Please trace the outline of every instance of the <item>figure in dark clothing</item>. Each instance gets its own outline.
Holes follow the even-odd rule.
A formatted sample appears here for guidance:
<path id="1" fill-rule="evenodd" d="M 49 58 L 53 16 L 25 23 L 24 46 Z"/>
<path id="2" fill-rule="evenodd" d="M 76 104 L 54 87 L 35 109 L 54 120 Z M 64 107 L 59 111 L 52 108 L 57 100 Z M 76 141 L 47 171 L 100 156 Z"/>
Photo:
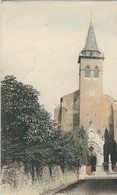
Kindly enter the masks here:
<path id="1" fill-rule="evenodd" d="M 92 156 L 91 159 L 91 172 L 97 171 L 96 170 L 96 160 L 97 160 L 96 156 Z"/>

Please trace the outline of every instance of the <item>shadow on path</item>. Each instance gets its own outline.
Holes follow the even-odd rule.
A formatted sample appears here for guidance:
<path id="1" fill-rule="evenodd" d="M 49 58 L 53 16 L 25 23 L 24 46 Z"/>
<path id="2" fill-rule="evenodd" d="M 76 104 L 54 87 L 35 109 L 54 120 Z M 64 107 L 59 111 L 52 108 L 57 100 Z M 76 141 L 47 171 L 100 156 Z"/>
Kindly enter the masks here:
<path id="1" fill-rule="evenodd" d="M 67 188 L 62 189 L 64 190 L 59 191 L 59 194 L 77 195 L 93 195 L 98 194 L 105 195 L 109 194 L 113 195 L 117 194 L 117 179 L 98 179 L 96 180 L 88 180 L 80 181 L 67 187 Z"/>

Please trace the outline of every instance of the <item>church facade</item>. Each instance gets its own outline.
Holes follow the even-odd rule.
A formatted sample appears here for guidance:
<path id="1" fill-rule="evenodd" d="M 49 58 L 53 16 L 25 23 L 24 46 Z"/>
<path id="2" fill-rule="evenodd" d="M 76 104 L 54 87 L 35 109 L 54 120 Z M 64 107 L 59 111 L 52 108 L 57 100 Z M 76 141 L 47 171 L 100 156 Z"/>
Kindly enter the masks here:
<path id="1" fill-rule="evenodd" d="M 98 136 L 100 140 L 100 145 L 97 150 L 100 150 L 100 156 L 103 152 L 102 148 L 104 143 L 103 135 L 104 137 L 105 127 L 111 132 L 116 142 L 117 142 L 117 103 L 115 99 L 103 93 L 103 67 L 104 55 L 99 51 L 96 40 L 94 29 L 92 23 L 91 23 L 89 27 L 88 33 L 85 45 L 79 56 L 78 60 L 79 66 L 79 90 L 64 96 L 60 99 L 60 104 L 55 108 L 54 115 L 55 120 L 59 127 L 63 132 L 67 132 L 72 130 L 75 128 L 79 128 L 83 126 L 86 131 L 91 135 L 91 131 L 94 137 L 90 138 L 89 135 L 89 140 L 91 139 L 92 143 L 90 142 L 89 146 L 97 147 L 99 142 L 98 137 L 97 139 L 98 141 L 95 140 L 95 136 L 99 135 Z M 93 144 L 93 140 L 96 142 Z"/>

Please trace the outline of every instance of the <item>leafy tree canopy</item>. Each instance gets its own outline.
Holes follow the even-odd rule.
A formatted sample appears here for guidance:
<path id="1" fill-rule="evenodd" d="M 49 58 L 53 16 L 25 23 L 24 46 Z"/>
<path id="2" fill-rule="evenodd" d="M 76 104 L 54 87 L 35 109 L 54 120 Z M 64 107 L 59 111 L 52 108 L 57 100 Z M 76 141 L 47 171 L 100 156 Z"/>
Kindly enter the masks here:
<path id="1" fill-rule="evenodd" d="M 85 164 L 86 162 L 86 157 L 88 150 L 87 137 L 85 132 L 83 128 L 79 129 L 76 129 L 72 131 L 66 133 L 64 136 L 60 138 L 58 142 L 55 151 L 55 155 L 53 156 L 57 156 L 57 160 L 59 165 L 63 166 L 63 168 L 67 166 L 68 167 L 78 167 L 82 165 L 80 164 Z"/>
<path id="2" fill-rule="evenodd" d="M 109 155 L 111 155 L 111 159 L 113 167 L 112 165 L 113 169 L 114 167 L 114 166 L 117 160 L 117 145 L 112 135 L 108 130 L 109 129 L 105 129 L 105 134 L 104 135 L 105 139 L 104 148 L 104 162 L 108 163 L 109 159 Z"/>
<path id="3" fill-rule="evenodd" d="M 2 82 L 1 89 L 1 98 L 2 106 L 1 104 L 2 130 L 1 134 L 2 140 L 2 166 L 9 160 L 23 161 L 27 173 L 29 168 L 32 173 L 32 177 L 34 178 L 34 167 L 36 167 L 37 175 L 40 168 L 44 163 L 49 165 L 50 169 L 53 164 L 61 165 L 63 171 L 65 167 L 77 167 L 84 163 L 87 151 L 87 138 L 84 129 L 76 129 L 65 134 L 61 135 L 59 131 L 56 131 L 55 124 L 51 117 L 50 113 L 46 111 L 43 105 L 40 105 L 38 97 L 39 97 L 40 93 L 30 85 L 26 85 L 20 82 L 18 82 L 14 76 L 6 76 Z"/>
<path id="4" fill-rule="evenodd" d="M 23 160 L 24 161 L 28 159 L 29 161 L 34 158 L 35 158 L 37 149 L 38 151 L 38 157 L 39 155 L 39 149 L 41 144 L 49 142 L 52 138 L 54 129 L 54 124 L 49 113 L 45 110 L 44 106 L 39 104 L 38 97 L 40 95 L 38 91 L 31 86 L 29 85 L 25 85 L 22 83 L 17 81 L 15 77 L 13 76 L 6 76 L 2 82 L 1 89 L 1 103 L 2 101 L 1 109 L 2 125 L 1 123 L 2 129 L 2 134 L 1 132 L 2 140 L 2 159 L 3 161 L 11 159 L 19 160 Z M 35 146 L 35 151 L 34 149 Z"/>

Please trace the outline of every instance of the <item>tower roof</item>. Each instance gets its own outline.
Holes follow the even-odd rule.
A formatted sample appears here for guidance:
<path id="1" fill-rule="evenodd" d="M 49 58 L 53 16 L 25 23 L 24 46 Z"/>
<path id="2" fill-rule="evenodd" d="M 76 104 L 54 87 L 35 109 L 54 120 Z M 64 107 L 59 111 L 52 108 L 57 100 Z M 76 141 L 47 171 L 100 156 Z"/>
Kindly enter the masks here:
<path id="1" fill-rule="evenodd" d="M 99 51 L 96 40 L 94 29 L 92 23 L 90 23 L 90 24 L 87 37 L 84 49 L 82 50 L 85 51 Z"/>
<path id="2" fill-rule="evenodd" d="M 84 48 L 83 49 L 80 54 L 79 58 L 78 59 L 78 63 L 80 63 L 80 61 L 81 57 L 90 58 L 100 58 L 104 59 L 103 53 L 102 55 L 98 48 L 96 39 L 94 29 L 91 21 L 88 31 L 88 33 Z"/>
<path id="3" fill-rule="evenodd" d="M 102 54 L 101 53 L 98 48 L 95 35 L 94 29 L 91 21 L 89 28 L 87 37 L 86 41 L 85 46 L 83 49 L 81 53 L 83 54 L 81 55 L 87 56 L 98 57 Z"/>

